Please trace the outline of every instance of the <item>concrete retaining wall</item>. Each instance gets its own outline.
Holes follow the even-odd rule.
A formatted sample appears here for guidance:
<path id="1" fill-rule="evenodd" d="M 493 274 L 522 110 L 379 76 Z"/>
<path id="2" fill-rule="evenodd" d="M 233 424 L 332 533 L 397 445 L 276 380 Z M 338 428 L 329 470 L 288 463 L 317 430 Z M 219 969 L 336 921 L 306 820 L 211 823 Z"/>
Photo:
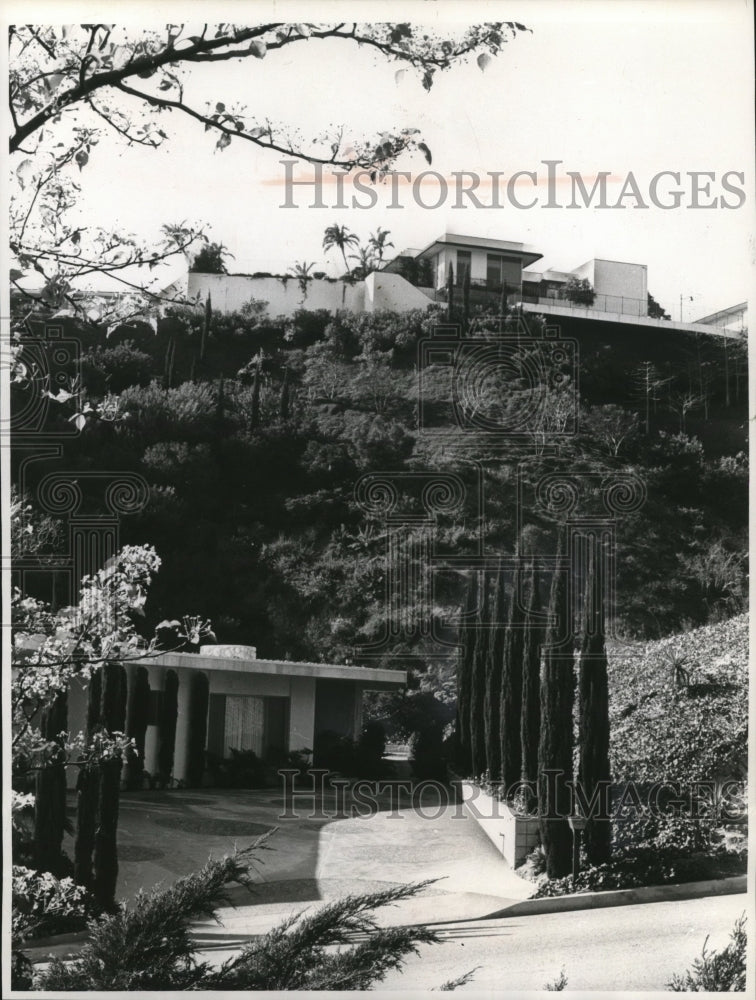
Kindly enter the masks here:
<path id="1" fill-rule="evenodd" d="M 470 781 L 461 780 L 459 785 L 465 810 L 469 816 L 475 820 L 513 869 L 525 861 L 528 855 L 540 842 L 537 817 L 518 815 L 505 803 L 495 798 Z"/>

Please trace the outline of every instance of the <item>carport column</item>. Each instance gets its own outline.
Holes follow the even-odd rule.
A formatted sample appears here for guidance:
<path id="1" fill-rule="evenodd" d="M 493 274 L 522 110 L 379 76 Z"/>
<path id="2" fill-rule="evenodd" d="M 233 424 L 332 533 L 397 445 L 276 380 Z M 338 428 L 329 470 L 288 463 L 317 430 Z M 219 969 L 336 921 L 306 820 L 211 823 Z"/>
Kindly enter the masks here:
<path id="1" fill-rule="evenodd" d="M 354 688 L 354 739 L 359 740 L 362 732 L 363 724 L 363 687 L 359 683 L 355 683 Z"/>
<path id="2" fill-rule="evenodd" d="M 186 783 L 188 776 L 191 703 L 191 683 L 193 671 L 189 668 L 177 668 L 178 681 L 177 704 L 177 716 L 175 742 L 173 774 L 174 780 Z"/>
<path id="3" fill-rule="evenodd" d="M 159 708 L 159 693 L 163 691 L 165 672 L 166 668 L 148 663 L 147 667 L 150 690 L 150 709 L 149 720 L 145 733 L 144 770 L 151 775 L 157 774 L 159 767 L 158 757 L 159 747 L 159 725 L 160 721 Z"/>
<path id="4" fill-rule="evenodd" d="M 313 748 L 315 727 L 316 681 L 314 677 L 297 676 L 290 679 L 289 749 L 294 751 Z"/>

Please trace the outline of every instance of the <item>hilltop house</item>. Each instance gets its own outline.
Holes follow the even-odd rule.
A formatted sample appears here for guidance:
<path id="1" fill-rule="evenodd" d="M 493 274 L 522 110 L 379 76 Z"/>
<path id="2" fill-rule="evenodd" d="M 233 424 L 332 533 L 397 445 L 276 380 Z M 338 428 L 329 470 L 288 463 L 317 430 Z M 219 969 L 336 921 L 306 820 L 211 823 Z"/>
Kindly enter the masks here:
<path id="1" fill-rule="evenodd" d="M 445 302 L 450 270 L 459 296 L 469 274 L 470 299 L 473 309 L 490 304 L 499 305 L 504 294 L 508 307 L 521 306 L 524 312 L 552 317 L 563 326 L 571 320 L 616 325 L 700 333 L 734 334 L 734 325 L 719 322 L 722 314 L 715 314 L 691 324 L 648 317 L 647 265 L 596 258 L 568 271 L 549 269 L 537 272 L 533 267 L 544 255 L 520 242 L 444 233 L 422 249 L 407 249 L 361 281 L 312 277 L 303 283 L 293 276 L 188 273 L 169 290 L 203 303 L 210 294 L 213 308 L 221 312 L 233 312 L 252 300 L 265 303 L 269 316 L 292 316 L 298 309 L 361 312 L 382 310 L 407 311 Z M 571 287 L 577 281 L 588 281 L 592 293 L 582 296 Z"/>

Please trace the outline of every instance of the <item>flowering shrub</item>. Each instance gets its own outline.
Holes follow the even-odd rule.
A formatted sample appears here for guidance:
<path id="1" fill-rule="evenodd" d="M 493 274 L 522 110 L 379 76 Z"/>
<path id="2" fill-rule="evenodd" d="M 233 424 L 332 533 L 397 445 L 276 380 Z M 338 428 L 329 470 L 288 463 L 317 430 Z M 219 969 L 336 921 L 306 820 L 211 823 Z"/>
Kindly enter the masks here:
<path id="1" fill-rule="evenodd" d="M 85 748 L 81 738 L 61 732 L 56 739 L 44 739 L 31 725 L 32 719 L 77 677 L 85 681 L 107 661 L 142 658 L 145 654 L 142 641 L 135 629 L 132 616 L 142 612 L 152 575 L 160 567 L 160 560 L 152 546 L 126 546 L 94 575 L 83 578 L 79 606 L 54 612 L 45 603 L 14 591 L 12 607 L 13 635 L 13 670 L 11 697 L 14 727 L 13 743 L 14 759 L 27 769 L 47 763 L 62 762 L 76 754 L 88 758 L 96 748 Z M 112 738 L 101 738 L 96 750 L 108 756 L 124 750 L 130 743 L 120 734 L 113 734 Z"/>
<path id="2" fill-rule="evenodd" d="M 48 935 L 83 929 L 88 919 L 96 913 L 92 898 L 85 888 L 77 884 L 70 878 L 58 879 L 49 872 L 40 872 L 14 864 L 12 871 L 12 929 L 14 944 Z"/>

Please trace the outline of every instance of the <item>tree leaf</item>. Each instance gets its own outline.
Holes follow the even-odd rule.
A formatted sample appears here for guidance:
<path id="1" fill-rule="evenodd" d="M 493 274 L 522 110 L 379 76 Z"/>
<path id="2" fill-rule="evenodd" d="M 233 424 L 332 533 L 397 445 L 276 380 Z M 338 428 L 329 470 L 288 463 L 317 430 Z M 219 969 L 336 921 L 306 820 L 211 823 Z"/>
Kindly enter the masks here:
<path id="1" fill-rule="evenodd" d="M 249 47 L 249 52 L 256 58 L 263 59 L 267 51 L 267 46 L 265 42 L 261 40 L 251 40 Z"/>
<path id="2" fill-rule="evenodd" d="M 395 72 L 395 81 L 397 85 L 400 83 L 406 74 L 407 70 L 405 69 L 401 69 Z"/>
<path id="3" fill-rule="evenodd" d="M 219 101 L 216 105 L 216 112 L 219 114 L 225 112 L 225 104 Z"/>
<path id="4" fill-rule="evenodd" d="M 424 155 L 429 165 L 432 163 L 432 156 L 430 151 L 426 144 L 422 142 L 420 142 L 417 147 Z"/>
<path id="5" fill-rule="evenodd" d="M 477 58 L 477 64 L 482 72 L 486 69 L 492 58 L 486 53 L 481 53 Z"/>
<path id="6" fill-rule="evenodd" d="M 220 137 L 216 145 L 217 149 L 222 151 L 230 145 L 231 141 L 231 136 L 224 132 Z"/>
<path id="7" fill-rule="evenodd" d="M 33 173 L 33 163 L 31 159 L 27 159 L 21 162 L 16 170 L 17 178 L 22 189 L 23 189 Z"/>
<path id="8" fill-rule="evenodd" d="M 77 152 L 75 156 L 75 161 L 81 171 L 88 162 L 89 158 L 88 153 L 82 149 Z"/>

